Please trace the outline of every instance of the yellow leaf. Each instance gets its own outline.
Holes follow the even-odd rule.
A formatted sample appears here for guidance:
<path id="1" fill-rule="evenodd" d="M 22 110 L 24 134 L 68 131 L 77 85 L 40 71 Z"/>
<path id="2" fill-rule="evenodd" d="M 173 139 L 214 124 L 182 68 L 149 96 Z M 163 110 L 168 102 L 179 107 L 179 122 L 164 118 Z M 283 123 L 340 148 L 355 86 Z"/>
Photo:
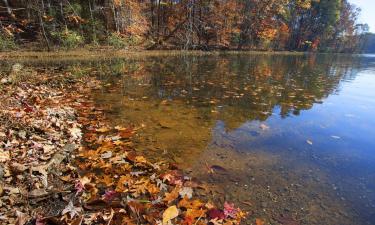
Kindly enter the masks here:
<path id="1" fill-rule="evenodd" d="M 163 224 L 166 224 L 171 220 L 175 218 L 179 215 L 179 212 L 176 206 L 174 205 L 172 206 L 171 206 L 167 209 L 164 211 L 163 216 Z"/>
<path id="2" fill-rule="evenodd" d="M 96 129 L 97 132 L 104 133 L 109 131 L 110 129 L 106 127 L 102 127 L 98 129 Z"/>
<path id="3" fill-rule="evenodd" d="M 147 162 L 147 160 L 142 156 L 136 156 L 135 161 L 138 163 L 142 163 L 146 164 Z"/>

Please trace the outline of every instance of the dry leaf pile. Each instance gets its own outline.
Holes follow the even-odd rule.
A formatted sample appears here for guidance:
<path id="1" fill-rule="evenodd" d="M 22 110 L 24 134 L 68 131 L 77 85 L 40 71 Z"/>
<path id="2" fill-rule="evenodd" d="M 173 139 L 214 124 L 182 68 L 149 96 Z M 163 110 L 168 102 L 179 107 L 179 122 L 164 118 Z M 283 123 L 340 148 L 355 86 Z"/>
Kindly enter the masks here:
<path id="1" fill-rule="evenodd" d="M 152 162 L 137 153 L 133 146 L 132 139 L 138 128 L 117 126 L 111 128 L 103 115 L 102 110 L 97 108 L 88 96 L 91 90 L 100 86 L 94 78 L 76 78 L 68 74 L 51 75 L 47 73 L 40 72 L 30 77 L 13 84 L 9 83 L 1 85 L 0 165 L 0 224 L 35 224 L 39 225 L 54 224 L 69 225 L 92 224 L 219 224 L 239 224 L 246 214 L 232 204 L 226 203 L 221 208 L 198 199 L 195 193 L 201 186 L 174 166 L 164 162 Z"/>

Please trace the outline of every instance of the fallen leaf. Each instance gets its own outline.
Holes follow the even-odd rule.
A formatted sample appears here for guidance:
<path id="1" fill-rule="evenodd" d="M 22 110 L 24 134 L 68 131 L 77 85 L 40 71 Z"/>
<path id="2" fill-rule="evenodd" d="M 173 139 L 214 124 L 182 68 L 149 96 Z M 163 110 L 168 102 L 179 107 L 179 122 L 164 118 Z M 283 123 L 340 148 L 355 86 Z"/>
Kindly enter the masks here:
<path id="1" fill-rule="evenodd" d="M 104 196 L 103 194 L 103 199 L 106 201 L 111 201 L 117 196 L 117 192 L 112 190 L 106 190 Z"/>
<path id="2" fill-rule="evenodd" d="M 173 201 L 179 197 L 179 191 L 180 189 L 176 187 L 177 188 L 175 188 L 169 193 L 165 193 L 165 196 L 164 201 L 167 201 L 168 203 L 168 204 Z"/>
<path id="3" fill-rule="evenodd" d="M 0 149 L 0 162 L 5 162 L 9 160 L 10 160 L 10 156 L 9 151 L 6 151 L 2 149 Z"/>
<path id="4" fill-rule="evenodd" d="M 237 213 L 240 211 L 238 208 L 235 208 L 233 202 L 232 204 L 230 203 L 225 202 L 224 205 L 224 214 L 226 218 L 235 218 Z"/>
<path id="5" fill-rule="evenodd" d="M 261 123 L 259 127 L 263 130 L 268 130 L 270 127 L 262 123 L 262 125 Z"/>
<path id="6" fill-rule="evenodd" d="M 70 201 L 66 207 L 64 209 L 61 214 L 64 215 L 68 213 L 69 213 L 70 217 L 73 218 L 77 215 L 79 215 L 80 212 L 82 212 L 82 208 L 80 207 L 76 207 L 74 206 L 72 201 Z"/>
<path id="7" fill-rule="evenodd" d="M 256 218 L 256 222 L 255 220 L 256 224 L 257 225 L 264 225 L 265 223 L 262 219 Z"/>
<path id="8" fill-rule="evenodd" d="M 104 133 L 109 131 L 110 129 L 106 127 L 102 127 L 98 129 L 96 129 L 97 132 Z"/>
<path id="9" fill-rule="evenodd" d="M 166 209 L 163 213 L 163 224 L 167 224 L 169 221 L 175 218 L 179 215 L 179 212 L 176 206 L 174 205 Z"/>
<path id="10" fill-rule="evenodd" d="M 183 199 L 185 196 L 190 199 L 191 197 L 192 199 L 193 193 L 193 189 L 190 187 L 183 187 L 179 192 L 179 194 Z"/>
<path id="11" fill-rule="evenodd" d="M 282 225 L 299 225 L 299 222 L 298 222 L 291 217 L 286 215 L 281 215 L 275 219 Z"/>
<path id="12" fill-rule="evenodd" d="M 210 219 L 225 219 L 225 215 L 223 211 L 218 209 L 212 209 L 207 212 L 209 213 L 207 213 Z"/>
<path id="13" fill-rule="evenodd" d="M 194 200 L 192 201 L 187 198 L 187 196 L 186 196 L 178 203 L 178 207 L 181 208 L 190 209 L 188 208 L 194 209 L 198 209 L 202 207 L 203 207 L 204 204 L 199 200 Z"/>
<path id="14" fill-rule="evenodd" d="M 16 220 L 16 225 L 22 225 L 26 224 L 26 223 L 28 220 L 28 215 L 22 212 L 18 211 L 16 211 L 17 221 Z"/>
<path id="15" fill-rule="evenodd" d="M 112 151 L 108 151 L 108 152 L 101 154 L 101 158 L 106 159 L 113 157 L 112 156 Z"/>
<path id="16" fill-rule="evenodd" d="M 199 218 L 204 216 L 206 212 L 206 210 L 202 209 L 187 209 L 186 213 L 186 217 L 189 217 L 195 219 L 195 218 Z"/>
<path id="17" fill-rule="evenodd" d="M 49 194 L 45 189 L 35 189 L 31 191 L 30 191 L 28 195 L 28 197 L 32 198 L 36 198 L 43 197 Z"/>
<path id="18" fill-rule="evenodd" d="M 70 133 L 72 137 L 72 138 L 77 140 L 81 138 L 82 137 L 82 133 L 80 128 L 74 127 L 70 129 L 69 128 Z"/>

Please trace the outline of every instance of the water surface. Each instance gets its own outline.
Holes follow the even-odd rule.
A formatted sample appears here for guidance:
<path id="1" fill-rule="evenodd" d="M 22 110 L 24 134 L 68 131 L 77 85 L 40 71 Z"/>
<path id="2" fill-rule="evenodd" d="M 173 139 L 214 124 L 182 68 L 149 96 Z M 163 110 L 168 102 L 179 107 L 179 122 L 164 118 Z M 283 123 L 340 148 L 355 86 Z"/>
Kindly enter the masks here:
<path id="1" fill-rule="evenodd" d="M 105 107 L 107 116 L 114 125 L 120 124 L 139 128 L 135 147 L 150 158 L 168 160 L 181 166 L 189 174 L 208 184 L 212 190 L 212 196 L 207 196 L 218 202 L 232 201 L 251 214 L 247 223 L 251 224 L 255 218 L 262 218 L 272 224 L 375 224 L 375 57 L 368 56 L 306 55 L 270 55 L 238 54 L 234 55 L 180 55 L 106 60 L 42 63 L 24 63 L 28 66 L 81 74 L 90 73 L 103 79 L 106 85 L 94 95 L 98 105 Z"/>

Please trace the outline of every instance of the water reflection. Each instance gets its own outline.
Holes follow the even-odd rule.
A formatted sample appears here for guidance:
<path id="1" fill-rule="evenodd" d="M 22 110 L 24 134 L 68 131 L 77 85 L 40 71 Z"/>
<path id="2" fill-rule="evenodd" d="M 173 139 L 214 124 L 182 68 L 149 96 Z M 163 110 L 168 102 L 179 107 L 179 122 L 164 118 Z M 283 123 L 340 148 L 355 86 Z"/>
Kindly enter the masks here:
<path id="1" fill-rule="evenodd" d="M 222 201 L 234 201 L 243 208 L 254 213 L 249 218 L 249 223 L 256 217 L 264 218 L 272 224 L 375 224 L 375 156 L 374 152 L 375 102 L 375 61 L 373 57 L 357 56 L 307 55 L 303 56 L 283 55 L 245 55 L 171 56 L 124 59 L 110 59 L 102 61 L 23 62 L 30 70 L 71 73 L 77 76 L 89 73 L 102 78 L 107 85 L 95 94 L 96 102 L 107 109 L 107 114 L 113 123 L 140 127 L 136 148 L 150 157 L 174 161 L 203 181 L 214 184 L 213 197 Z M 226 173 L 208 174 L 206 168 L 211 165 L 220 165 L 226 169 Z M 10 63 L 2 65 L 3 72 L 10 69 Z"/>
<path id="2" fill-rule="evenodd" d="M 253 206 L 242 205 L 256 211 L 254 217 L 262 217 L 273 223 L 281 223 L 283 217 L 292 218 L 303 224 L 319 224 L 323 221 L 329 224 L 353 224 L 374 222 L 373 213 L 375 196 L 373 190 L 374 158 L 372 149 L 375 145 L 373 138 L 375 134 L 371 127 L 375 125 L 371 115 L 375 112 L 372 102 L 374 95 L 371 84 L 374 80 L 372 58 L 344 57 L 323 55 L 311 56 L 271 56 L 232 56 L 148 58 L 144 61 L 131 62 L 134 67 L 123 66 L 122 77 L 113 79 L 112 86 L 97 100 L 112 107 L 114 120 L 145 125 L 138 148 L 151 156 L 171 159 L 182 165 L 196 176 L 219 187 L 215 190 L 219 199 L 236 201 L 240 203 L 251 201 Z M 208 175 L 206 165 L 220 165 L 229 170 L 227 174 Z"/>

